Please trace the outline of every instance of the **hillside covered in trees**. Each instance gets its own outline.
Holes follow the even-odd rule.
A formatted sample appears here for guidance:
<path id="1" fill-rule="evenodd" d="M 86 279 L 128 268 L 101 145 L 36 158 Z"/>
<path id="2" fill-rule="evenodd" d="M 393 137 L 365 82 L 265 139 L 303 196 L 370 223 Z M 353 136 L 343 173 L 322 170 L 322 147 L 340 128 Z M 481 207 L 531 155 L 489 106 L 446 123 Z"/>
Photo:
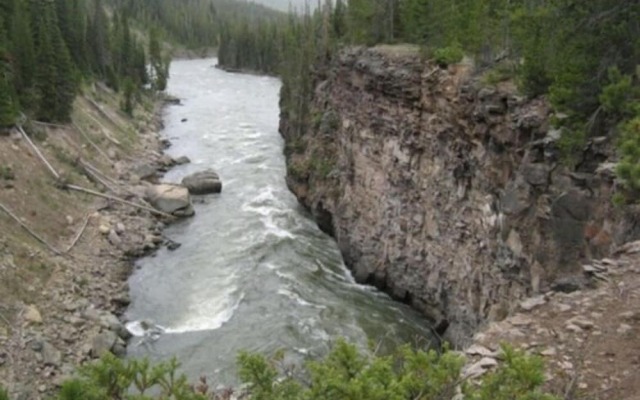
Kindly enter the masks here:
<path id="1" fill-rule="evenodd" d="M 311 121 L 309 106 L 314 83 L 321 79 L 336 50 L 342 46 L 406 43 L 420 44 L 426 59 L 445 65 L 460 62 L 465 55 L 494 83 L 507 80 L 516 82 L 521 92 L 528 97 L 547 96 L 558 117 L 555 123 L 563 132 L 560 144 L 567 162 L 575 164 L 574 154 L 582 149 L 589 137 L 617 134 L 621 159 L 618 171 L 634 198 L 640 189 L 640 141 L 638 98 L 640 94 L 638 66 L 640 62 L 640 3 L 633 1 L 598 0 L 586 2 L 558 0 L 532 1 L 408 0 L 327 0 L 322 7 L 301 17 L 291 17 L 287 20 L 252 24 L 245 21 L 232 21 L 222 27 L 219 60 L 221 65 L 235 69 L 251 69 L 279 75 L 283 78 L 282 106 L 300 135 L 307 130 Z"/>
<path id="2" fill-rule="evenodd" d="M 68 120 L 75 96 L 83 84 L 98 80 L 103 81 L 112 88 L 124 94 L 123 110 L 130 114 L 142 89 L 164 90 L 168 76 L 169 55 L 164 50 L 163 41 L 190 48 L 216 47 L 223 20 L 235 19 L 249 21 L 279 17 L 279 13 L 260 5 L 230 0 L 162 0 L 0 0 L 0 127 L 13 125 L 22 114 L 47 122 L 63 122 Z"/>
<path id="3" fill-rule="evenodd" d="M 129 109 L 134 92 L 148 84 L 158 90 L 163 90 L 166 85 L 168 70 L 168 59 L 162 54 L 157 30 L 152 31 L 147 41 L 133 31 L 128 14 L 118 7 L 110 9 L 101 1 L 68 0 L 46 1 L 4 0 L 0 3 L 0 102 L 0 126 L 13 125 L 21 113 L 46 122 L 63 122 L 68 121 L 75 96 L 83 83 L 96 79 L 104 81 L 115 90 L 124 89 Z"/>

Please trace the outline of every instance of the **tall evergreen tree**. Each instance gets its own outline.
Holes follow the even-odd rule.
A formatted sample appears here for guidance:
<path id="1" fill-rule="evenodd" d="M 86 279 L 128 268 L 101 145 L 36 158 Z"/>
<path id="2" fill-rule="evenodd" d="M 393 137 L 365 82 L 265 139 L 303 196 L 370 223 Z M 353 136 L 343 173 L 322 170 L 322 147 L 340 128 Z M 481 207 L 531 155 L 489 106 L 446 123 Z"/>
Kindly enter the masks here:
<path id="1" fill-rule="evenodd" d="M 87 25 L 88 51 L 91 55 L 90 57 L 91 67 L 94 73 L 101 77 L 107 77 L 111 72 L 111 58 L 109 52 L 110 47 L 109 38 L 109 27 L 108 18 L 101 0 L 95 0 L 92 16 L 89 23 Z"/>
<path id="2" fill-rule="evenodd" d="M 12 67 L 10 61 L 8 49 L 9 45 L 5 29 L 4 21 L 1 14 L 0 16 L 0 128 L 13 125 L 17 116 L 17 108 L 11 83 L 12 73 Z"/>
<path id="3" fill-rule="evenodd" d="M 56 11 L 52 3 L 42 1 L 39 5 L 40 19 L 38 26 L 38 42 L 39 46 L 37 58 L 36 87 L 38 95 L 37 117 L 46 121 L 66 121 L 69 117 L 76 90 L 76 77 L 71 58 L 58 26 Z"/>
<path id="4" fill-rule="evenodd" d="M 169 67 L 170 61 L 165 59 L 162 54 L 161 44 L 159 37 L 159 33 L 157 29 L 152 29 L 149 34 L 149 59 L 152 71 L 152 83 L 155 89 L 159 91 L 164 91 L 167 85 L 169 76 Z"/>
<path id="5" fill-rule="evenodd" d="M 27 106 L 33 99 L 32 87 L 34 82 L 36 62 L 35 44 L 33 38 L 33 34 L 30 21 L 28 3 L 24 1 L 18 1 L 12 20 L 11 30 L 12 46 L 12 52 L 15 66 L 14 83 L 15 88 L 20 97 L 21 102 Z"/>

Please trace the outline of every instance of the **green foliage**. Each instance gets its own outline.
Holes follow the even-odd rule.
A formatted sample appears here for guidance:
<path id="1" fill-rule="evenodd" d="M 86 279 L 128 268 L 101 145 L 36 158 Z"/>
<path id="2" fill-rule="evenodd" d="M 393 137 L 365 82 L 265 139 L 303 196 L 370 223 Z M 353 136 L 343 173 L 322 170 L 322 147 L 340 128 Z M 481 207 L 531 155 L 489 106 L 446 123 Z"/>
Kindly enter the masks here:
<path id="1" fill-rule="evenodd" d="M 0 387 L 0 400 L 9 400 L 9 396 L 7 391 L 1 386 Z"/>
<path id="2" fill-rule="evenodd" d="M 638 91 L 638 88 L 634 87 L 632 77 L 628 75 L 622 75 L 617 67 L 611 67 L 608 72 L 608 84 L 602 88 L 601 94 L 599 96 L 599 101 L 604 111 L 609 114 L 616 115 L 627 115 L 633 112 L 634 98 Z"/>
<path id="3" fill-rule="evenodd" d="M 327 76 L 329 65 L 340 45 L 406 42 L 418 44 L 442 66 L 459 62 L 464 54 L 475 57 L 475 65 L 488 71 L 483 77 L 485 83 L 492 84 L 512 78 L 523 93 L 531 97 L 547 96 L 557 114 L 565 115 L 555 126 L 563 131 L 559 144 L 562 159 L 569 165 L 577 165 L 587 142 L 592 136 L 615 133 L 617 126 L 623 126 L 640 113 L 640 75 L 637 70 L 640 62 L 640 3 L 632 1 L 600 0 L 577 2 L 570 0 L 535 1 L 523 0 L 499 1 L 450 0 L 352 0 L 344 3 L 327 1 L 313 12 L 256 23 L 250 19 L 230 21 L 220 36 L 220 65 L 239 70 L 247 69 L 280 75 L 282 79 L 281 110 L 288 142 L 319 128 L 322 121 L 310 112 L 315 86 Z M 620 167 L 620 176 L 632 188 L 635 162 L 629 148 L 631 139 L 620 140 L 620 154 L 625 160 Z M 304 165 L 293 165 L 292 175 L 304 178 L 313 172 L 315 161 Z"/>
<path id="4" fill-rule="evenodd" d="M 440 48 L 435 50 L 433 55 L 436 63 L 441 66 L 447 66 L 453 64 L 459 63 L 463 59 L 464 55 L 463 50 L 458 46 L 454 45 L 449 47 Z"/>
<path id="5" fill-rule="evenodd" d="M 11 126 L 15 123 L 17 116 L 17 110 L 10 86 L 3 74 L 0 66 L 0 128 L 4 127 Z"/>
<path id="6" fill-rule="evenodd" d="M 622 125 L 620 129 L 621 133 L 619 144 L 620 160 L 617 169 L 617 174 L 622 180 L 626 188 L 636 195 L 640 193 L 640 117 L 635 117 Z"/>
<path id="7" fill-rule="evenodd" d="M 516 77 L 516 69 L 512 62 L 501 62 L 484 73 L 482 77 L 482 82 L 487 85 L 493 86 L 498 84 L 501 82 L 512 80 Z"/>
<path id="8" fill-rule="evenodd" d="M 587 143 L 587 135 L 586 131 L 578 126 L 572 130 L 569 128 L 563 128 L 561 136 L 557 143 L 561 160 L 566 166 L 574 166 L 578 163 Z"/>
<path id="9" fill-rule="evenodd" d="M 468 400 L 509 400 L 513 399 L 526 400 L 559 400 L 554 396 L 542 392 L 541 388 L 545 381 L 543 360 L 539 357 L 525 354 L 517 351 L 508 346 L 503 346 L 504 362 L 498 369 L 484 377 L 478 386 L 466 386 L 465 391 Z"/>
<path id="10" fill-rule="evenodd" d="M 92 79 L 104 80 L 108 85 L 117 90 L 121 81 L 132 80 L 136 94 L 148 81 L 146 55 L 141 40 L 131 32 L 129 17 L 123 10 L 124 5 L 114 0 L 31 0 L 9 0 L 10 7 L 3 11 L 2 17 L 8 19 L 0 21 L 0 126 L 12 125 L 20 111 L 43 121 L 64 122 L 69 120 L 73 102 L 83 79 Z M 160 53 L 163 63 L 154 65 L 162 67 L 160 77 L 167 81 L 167 67 L 166 56 Z M 110 8 L 110 16 L 106 11 L 106 2 Z"/>
<path id="11" fill-rule="evenodd" d="M 134 99 L 136 88 L 134 82 L 130 78 L 126 78 L 124 82 L 124 91 L 121 106 L 122 111 L 128 115 L 133 117 L 134 105 Z"/>
<path id="12" fill-rule="evenodd" d="M 123 361 L 108 353 L 102 359 L 82 367 L 79 371 L 79 377 L 65 382 L 58 395 L 58 400 L 107 400 L 118 399 L 143 400 L 155 398 L 169 400 L 207 400 L 206 393 L 200 393 L 188 384 L 186 377 L 177 373 L 179 365 L 175 360 L 153 366 L 146 360 L 139 360 Z"/>
<path id="13" fill-rule="evenodd" d="M 266 358 L 260 355 L 241 352 L 238 357 L 239 371 L 239 376 L 243 382 L 248 383 L 252 400 L 291 400 L 298 399 L 302 391 L 302 386 L 291 378 L 283 380 L 278 380 L 278 372 L 275 366 L 275 362 L 281 361 L 281 357 L 276 357 L 272 362 L 268 362 Z"/>
<path id="14" fill-rule="evenodd" d="M 415 350 L 407 346 L 399 348 L 395 354 L 388 356 L 371 356 L 363 354 L 354 346 L 340 340 L 324 359 L 307 363 L 307 374 L 303 380 L 297 379 L 289 374 L 281 377 L 276 362 L 271 362 L 262 356 L 244 353 L 238 358 L 241 379 L 248 384 L 253 399 L 268 400 L 429 400 L 453 398 L 459 385 L 463 386 L 465 399 L 474 400 L 557 400 L 554 396 L 542 392 L 541 387 L 544 382 L 543 365 L 541 358 L 515 351 L 508 347 L 504 348 L 504 363 L 494 372 L 487 375 L 476 384 L 462 385 L 461 371 L 464 361 L 462 357 L 446 349 L 441 353 L 434 350 Z"/>
<path id="15" fill-rule="evenodd" d="M 15 178 L 15 174 L 12 168 L 9 166 L 0 165 L 0 179 L 5 180 L 14 180 Z"/>
<path id="16" fill-rule="evenodd" d="M 12 66 L 9 62 L 8 46 L 8 42 L 3 26 L 4 24 L 2 16 L 0 14 L 0 128 L 13 125 L 17 116 L 16 97 L 11 86 L 11 81 L 13 74 Z"/>
<path id="17" fill-rule="evenodd" d="M 159 37 L 159 31 L 156 29 L 151 29 L 149 36 L 149 57 L 152 71 L 151 78 L 154 89 L 158 91 L 164 91 L 167 86 L 169 74 L 170 59 L 162 55 L 161 43 Z"/>
<path id="18" fill-rule="evenodd" d="M 261 355 L 242 352 L 238 355 L 239 377 L 246 386 L 252 400 L 430 400 L 453 398 L 461 387 L 466 400 L 559 400 L 541 390 L 544 380 L 542 359 L 507 347 L 503 348 L 504 362 L 495 370 L 472 384 L 465 383 L 461 376 L 464 358 L 445 347 L 441 352 L 434 350 L 417 350 L 407 346 L 399 347 L 394 354 L 386 356 L 366 354 L 342 340 L 338 340 L 329 354 L 322 359 L 308 362 L 302 376 L 283 364 L 284 353 L 280 352 L 269 360 Z M 185 377 L 177 373 L 178 365 L 175 361 L 151 366 L 147 360 L 122 361 L 108 354 L 100 360 L 82 367 L 77 377 L 64 382 L 56 400 L 111 400 L 115 399 L 146 400 L 156 399 L 193 400 L 218 399 L 204 386 L 195 387 L 188 384 Z"/>

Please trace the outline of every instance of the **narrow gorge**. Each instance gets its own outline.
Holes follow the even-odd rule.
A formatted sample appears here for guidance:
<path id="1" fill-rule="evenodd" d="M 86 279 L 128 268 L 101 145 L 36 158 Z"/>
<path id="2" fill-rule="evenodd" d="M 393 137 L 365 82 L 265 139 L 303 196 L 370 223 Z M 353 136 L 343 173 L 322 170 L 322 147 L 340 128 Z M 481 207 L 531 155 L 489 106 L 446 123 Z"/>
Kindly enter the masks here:
<path id="1" fill-rule="evenodd" d="M 286 109 L 281 115 L 280 130 L 285 139 L 288 168 L 287 185 L 316 218 L 321 228 L 334 236 L 357 281 L 372 284 L 434 320 L 439 331 L 456 344 L 465 344 L 484 322 L 501 320 L 517 309 L 520 299 L 549 291 L 571 292 L 589 285 L 580 267 L 586 260 L 607 256 L 614 246 L 638 238 L 638 219 L 631 208 L 615 207 L 610 200 L 615 183 L 611 137 L 594 137 L 585 147 L 574 170 L 564 166 L 559 132 L 550 125 L 551 109 L 543 98 L 530 100 L 518 95 L 513 84 L 486 85 L 481 72 L 467 62 L 446 68 L 422 61 L 418 49 L 407 45 L 344 49 L 335 57 L 325 76 L 316 77 L 311 113 L 312 128 L 300 135 Z"/>

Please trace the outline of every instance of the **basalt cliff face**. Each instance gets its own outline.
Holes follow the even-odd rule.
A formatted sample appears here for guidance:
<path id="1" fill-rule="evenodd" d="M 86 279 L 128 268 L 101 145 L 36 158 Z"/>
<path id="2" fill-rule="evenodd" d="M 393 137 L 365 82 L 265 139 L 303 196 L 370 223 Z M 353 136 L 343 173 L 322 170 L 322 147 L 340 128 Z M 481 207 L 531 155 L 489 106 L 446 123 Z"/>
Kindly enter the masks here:
<path id="1" fill-rule="evenodd" d="M 585 285 L 580 266 L 584 260 L 607 255 L 613 246 L 640 236 L 639 220 L 631 210 L 613 207 L 610 198 L 615 186 L 610 142 L 605 135 L 588 141 L 577 168 L 570 170 L 560 162 L 557 141 L 560 134 L 549 125 L 550 110 L 544 99 L 530 100 L 520 96 L 507 84 L 487 88 L 470 66 L 462 65 L 445 69 L 422 61 L 414 49 L 394 47 L 346 49 L 335 58 L 329 71 L 315 86 L 311 125 L 302 135 L 296 134 L 288 112 L 282 111 L 280 129 L 286 141 L 289 186 L 303 204 L 310 209 L 324 230 L 334 235 L 357 280 L 375 285 L 426 314 L 449 339 L 462 344 L 485 321 L 503 319 L 518 307 L 518 300 L 548 290 L 571 291 Z"/>

